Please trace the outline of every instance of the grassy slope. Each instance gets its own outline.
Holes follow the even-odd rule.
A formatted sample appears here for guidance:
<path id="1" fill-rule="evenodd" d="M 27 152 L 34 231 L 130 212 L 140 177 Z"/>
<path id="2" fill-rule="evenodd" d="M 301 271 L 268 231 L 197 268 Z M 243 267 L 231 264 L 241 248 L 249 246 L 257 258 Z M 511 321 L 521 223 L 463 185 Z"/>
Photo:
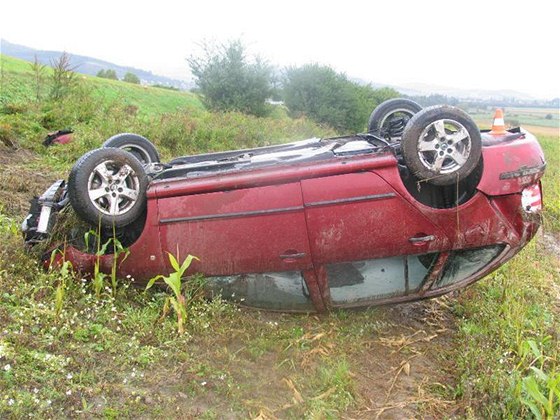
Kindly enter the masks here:
<path id="1" fill-rule="evenodd" d="M 167 295 L 155 292 L 145 293 L 121 283 L 114 294 L 110 288 L 97 298 L 91 285 L 64 273 L 45 273 L 36 266 L 35 259 L 24 252 L 17 228 L 25 207 L 13 205 L 19 199 L 25 200 L 48 184 L 54 170 L 63 175 L 79 155 L 118 131 L 136 131 L 154 140 L 165 154 L 223 149 L 330 133 L 304 120 L 294 121 L 284 118 L 255 119 L 236 114 L 214 115 L 201 110 L 194 97 L 169 91 L 148 88 L 92 78 L 85 80 L 89 88 L 54 108 L 47 103 L 33 104 L 33 87 L 27 64 L 2 57 L 5 80 L 2 94 L 10 113 L 0 114 L 0 136 L 20 144 L 18 152 L 0 143 L 0 278 L 0 417 L 40 416 L 45 417 L 90 416 L 123 417 L 187 416 L 220 417 L 303 418 L 370 417 L 386 412 L 400 418 L 427 415 L 440 417 L 454 413 L 486 417 L 515 417 L 529 415 L 532 398 L 527 390 L 537 366 L 550 378 L 558 374 L 558 259 L 545 247 L 542 234 L 509 264 L 452 300 L 448 298 L 361 312 L 339 312 L 323 317 L 285 315 L 241 310 L 220 300 L 198 301 L 190 308 L 188 334 L 178 337 L 172 315 L 161 316 Z M 549 164 L 544 182 L 547 233 L 560 234 L 560 167 L 557 137 L 542 137 Z M 45 149 L 37 143 L 47 130 L 63 123 L 71 123 L 76 131 L 76 141 L 71 146 Z M 546 389 L 543 377 L 535 379 L 543 394 Z M 536 409 L 545 412 L 545 405 L 537 402 Z M 128 106 L 132 97 L 137 114 Z M 177 114 L 176 107 L 189 110 Z"/>
<path id="2" fill-rule="evenodd" d="M 116 100 L 123 100 L 125 104 L 137 107 L 141 115 L 154 115 L 174 112 L 178 110 L 203 111 L 203 106 L 196 96 L 188 92 L 181 92 L 165 89 L 136 85 L 114 80 L 104 79 L 86 75 L 77 74 L 77 78 L 95 92 L 95 96 L 101 98 L 104 103 L 110 103 Z M 2 71 L 4 89 L 12 88 L 17 96 L 18 100 L 23 102 L 33 100 L 36 94 L 36 85 L 33 73 L 29 62 L 6 56 L 0 54 L 0 63 Z M 45 94 L 48 89 L 46 79 L 40 83 L 40 92 Z M 47 79 L 52 72 L 51 67 L 45 67 L 44 78 Z"/>

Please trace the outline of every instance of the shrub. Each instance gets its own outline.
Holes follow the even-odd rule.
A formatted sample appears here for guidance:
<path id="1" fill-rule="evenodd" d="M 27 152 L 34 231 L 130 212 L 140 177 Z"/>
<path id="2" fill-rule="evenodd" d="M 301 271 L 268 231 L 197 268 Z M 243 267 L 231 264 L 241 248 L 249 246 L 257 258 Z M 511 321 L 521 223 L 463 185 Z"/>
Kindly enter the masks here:
<path id="1" fill-rule="evenodd" d="M 123 80 L 125 82 L 135 84 L 140 84 L 140 80 L 138 76 L 136 74 L 129 72 L 128 72 L 124 75 Z"/>
<path id="2" fill-rule="evenodd" d="M 293 116 L 297 117 L 305 114 L 319 123 L 328 124 L 340 132 L 351 131 L 355 132 L 364 130 L 370 113 L 382 101 L 398 95 L 396 91 L 389 89 L 374 90 L 371 86 L 363 86 L 348 80 L 344 74 L 335 72 L 331 67 L 314 64 L 308 64 L 298 68 L 289 68 L 286 72 L 284 83 L 284 99 Z"/>
<path id="3" fill-rule="evenodd" d="M 118 80 L 118 78 L 115 70 L 110 69 L 104 70 L 102 69 L 101 71 L 100 69 L 96 75 L 97 77 L 115 80 Z"/>
<path id="4" fill-rule="evenodd" d="M 258 116 L 264 116 L 270 111 L 265 101 L 272 95 L 272 76 L 271 67 L 259 57 L 249 58 L 241 41 L 235 40 L 218 47 L 214 46 L 204 45 L 203 52 L 200 56 L 191 56 L 188 61 L 197 86 L 203 97 L 203 101 L 208 108 L 215 111 L 237 111 Z"/>

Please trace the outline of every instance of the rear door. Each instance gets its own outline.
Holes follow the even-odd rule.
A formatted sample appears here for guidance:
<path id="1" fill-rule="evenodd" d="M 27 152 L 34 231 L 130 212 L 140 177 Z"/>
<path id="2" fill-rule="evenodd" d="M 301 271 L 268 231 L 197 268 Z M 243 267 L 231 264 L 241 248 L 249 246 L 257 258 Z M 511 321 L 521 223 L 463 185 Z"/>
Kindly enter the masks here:
<path id="1" fill-rule="evenodd" d="M 372 172 L 360 172 L 312 179 L 301 181 L 311 253 L 316 270 L 320 273 L 325 273 L 333 305 L 345 305 L 352 302 L 374 300 L 382 296 L 392 296 L 408 293 L 418 286 L 434 260 L 436 253 L 449 242 L 442 231 L 426 218 L 420 211 L 405 200 L 384 179 Z M 428 255 L 409 261 L 405 256 Z M 411 269 L 415 271 L 410 275 L 405 271 Z"/>

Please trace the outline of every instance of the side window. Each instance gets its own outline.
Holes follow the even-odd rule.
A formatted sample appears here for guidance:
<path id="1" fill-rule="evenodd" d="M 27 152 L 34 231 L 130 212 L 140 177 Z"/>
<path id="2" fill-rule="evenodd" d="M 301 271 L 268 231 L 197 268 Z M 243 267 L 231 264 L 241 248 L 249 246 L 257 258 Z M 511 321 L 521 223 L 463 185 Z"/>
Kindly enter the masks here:
<path id="1" fill-rule="evenodd" d="M 458 282 L 467 278 L 481 270 L 500 254 L 504 248 L 504 244 L 486 247 L 466 250 L 454 251 L 449 257 L 441 277 L 435 285 L 436 289 L 442 287 Z"/>
<path id="2" fill-rule="evenodd" d="M 310 298 L 305 281 L 301 272 L 297 271 L 255 274 L 245 274 L 233 276 L 207 277 L 207 290 L 216 295 L 220 295 L 224 298 L 252 307 L 265 309 L 295 311 L 312 311 L 314 307 Z"/>
<path id="3" fill-rule="evenodd" d="M 404 256 L 333 264 L 327 265 L 326 268 L 331 298 L 334 305 L 344 305 L 365 302 L 388 297 L 404 295 L 414 292 L 418 289 L 437 258 L 438 253 L 432 253 L 415 256 Z"/>

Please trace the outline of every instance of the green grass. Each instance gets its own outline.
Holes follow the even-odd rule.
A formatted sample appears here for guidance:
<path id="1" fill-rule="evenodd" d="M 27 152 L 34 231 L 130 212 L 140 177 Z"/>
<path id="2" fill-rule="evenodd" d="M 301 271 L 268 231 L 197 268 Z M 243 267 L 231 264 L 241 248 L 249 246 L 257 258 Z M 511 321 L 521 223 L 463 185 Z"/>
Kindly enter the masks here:
<path id="1" fill-rule="evenodd" d="M 456 361 L 459 379 L 454 395 L 465 401 L 471 413 L 478 417 L 523 417 L 532 415 L 530 406 L 523 401 L 533 401 L 525 386 L 528 378 L 536 379 L 541 392 L 548 398 L 551 392 L 552 409 L 548 414 L 542 405 L 537 404 L 544 418 L 560 411 L 560 383 L 550 387 L 538 377 L 532 368 L 539 368 L 548 376 L 560 378 L 560 355 L 558 345 L 559 325 L 558 314 L 554 309 L 555 297 L 550 293 L 559 290 L 558 274 L 560 267 L 556 258 L 547 254 L 543 248 L 533 242 L 515 258 L 484 281 L 478 283 L 462 295 L 453 309 L 459 321 L 455 348 L 447 356 Z"/>
<path id="2" fill-rule="evenodd" d="M 129 112 L 136 112 L 141 116 L 150 116 L 180 111 L 203 112 L 203 105 L 195 95 L 189 92 L 180 92 L 154 87 L 136 85 L 120 81 L 100 78 L 87 75 L 78 74 L 77 79 L 87 88 L 92 90 L 94 99 L 100 99 L 103 104 L 107 105 L 119 101 L 128 108 Z M 35 99 L 37 83 L 31 67 L 31 63 L 4 55 L 0 55 L 0 62 L 2 85 L 2 98 L 17 98 L 17 102 L 27 102 Z M 47 66 L 44 72 L 44 77 L 40 85 L 40 93 L 44 95 L 48 94 L 48 79 L 52 72 L 51 68 Z"/>
<path id="3" fill-rule="evenodd" d="M 543 136 L 539 136 L 539 140 L 544 152 L 547 165 L 545 176 L 543 180 L 544 221 L 544 230 L 558 234 L 560 231 L 560 137 Z"/>
<path id="4" fill-rule="evenodd" d="M 458 321 L 458 331 L 454 348 L 445 356 L 457 364 L 459 380 L 452 396 L 457 397 L 467 406 L 467 414 L 480 418 L 508 417 L 513 418 L 539 416 L 551 419 L 560 413 L 560 349 L 558 342 L 560 327 L 558 304 L 560 285 L 560 265 L 559 256 L 545 247 L 539 239 L 545 234 L 560 237 L 560 164 L 559 139 L 554 137 L 541 137 L 540 141 L 546 156 L 548 165 L 543 184 L 545 208 L 543 225 L 536 241 L 532 241 L 519 255 L 488 277 L 463 293 L 453 308 Z"/>

